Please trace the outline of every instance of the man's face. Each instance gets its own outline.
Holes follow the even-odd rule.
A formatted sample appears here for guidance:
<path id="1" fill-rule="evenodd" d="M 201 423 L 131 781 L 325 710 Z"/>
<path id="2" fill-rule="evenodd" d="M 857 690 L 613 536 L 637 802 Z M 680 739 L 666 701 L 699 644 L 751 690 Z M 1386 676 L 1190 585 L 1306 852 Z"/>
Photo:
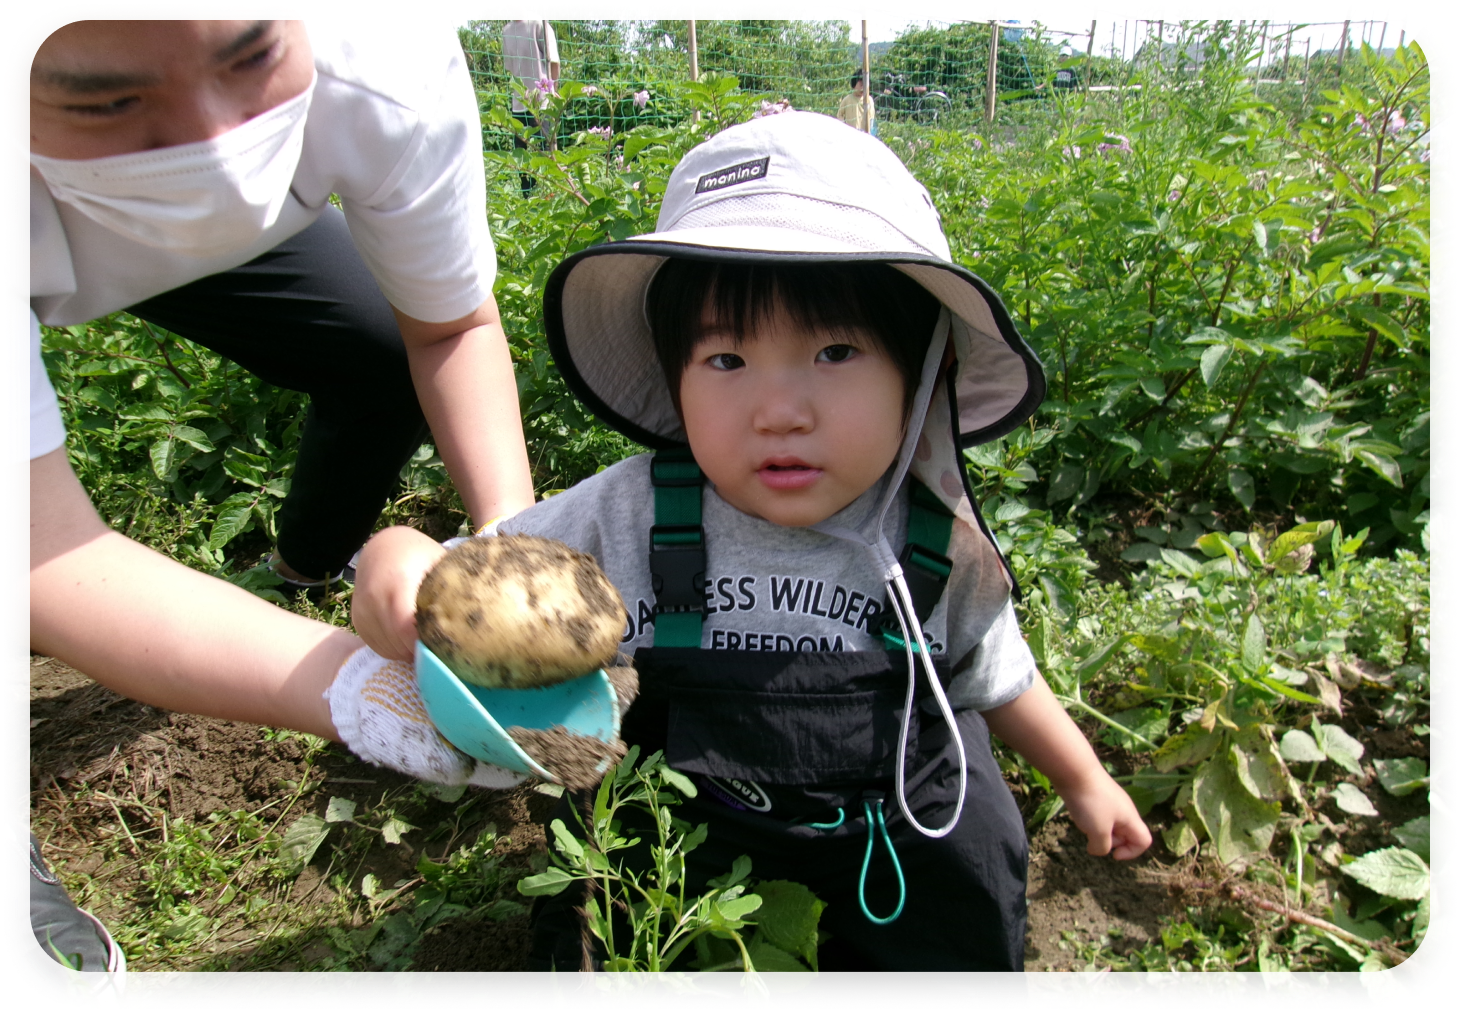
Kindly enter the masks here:
<path id="1" fill-rule="evenodd" d="M 81 21 L 60 28 L 41 45 L 33 61 L 31 76 L 31 151 L 54 158 L 87 159 L 151 150 L 212 139 L 304 92 L 313 75 L 313 57 L 302 23 L 296 21 Z"/>
<path id="2" fill-rule="evenodd" d="M 859 331 L 831 335 L 802 328 L 781 309 L 739 343 L 726 331 L 708 325 L 681 377 L 680 404 L 686 433 L 697 462 L 725 501 L 746 513 L 787 527 L 817 524 L 851 503 L 881 477 L 899 453 L 903 430 L 904 381 L 896 366 L 869 336 Z"/>

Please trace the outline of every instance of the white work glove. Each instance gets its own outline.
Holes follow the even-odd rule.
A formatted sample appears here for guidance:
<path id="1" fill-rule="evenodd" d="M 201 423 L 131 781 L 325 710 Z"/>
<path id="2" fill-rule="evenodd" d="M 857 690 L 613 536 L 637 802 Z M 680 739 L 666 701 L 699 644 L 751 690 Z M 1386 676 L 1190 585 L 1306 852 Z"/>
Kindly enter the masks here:
<path id="1" fill-rule="evenodd" d="M 329 702 L 332 720 L 347 747 L 357 756 L 376 765 L 388 767 L 425 781 L 452 786 L 466 784 L 497 789 L 515 786 L 525 780 L 527 775 L 479 761 L 453 747 L 432 725 L 420 695 L 412 665 L 387 659 L 364 646 L 348 658 L 323 697 Z"/>

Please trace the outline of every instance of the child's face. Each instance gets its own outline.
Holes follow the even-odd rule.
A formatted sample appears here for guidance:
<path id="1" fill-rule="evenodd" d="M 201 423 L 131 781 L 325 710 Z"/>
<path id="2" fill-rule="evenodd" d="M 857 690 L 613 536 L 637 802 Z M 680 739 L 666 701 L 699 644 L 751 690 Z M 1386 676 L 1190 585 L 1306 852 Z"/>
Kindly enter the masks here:
<path id="1" fill-rule="evenodd" d="M 694 457 L 721 497 L 741 511 L 787 527 L 819 523 L 852 502 L 878 480 L 896 458 L 903 436 L 904 382 L 897 368 L 868 335 L 858 332 L 829 334 L 804 329 L 780 308 L 737 345 L 731 332 L 708 327 L 681 376 L 680 399 L 685 429 Z"/>

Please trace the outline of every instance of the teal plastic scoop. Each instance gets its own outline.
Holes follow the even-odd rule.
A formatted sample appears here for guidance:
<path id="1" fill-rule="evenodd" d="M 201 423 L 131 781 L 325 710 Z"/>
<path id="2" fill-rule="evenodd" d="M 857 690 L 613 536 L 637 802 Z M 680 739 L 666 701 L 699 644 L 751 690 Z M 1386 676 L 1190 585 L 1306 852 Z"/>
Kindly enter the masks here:
<path id="1" fill-rule="evenodd" d="M 416 671 L 420 693 L 431 721 L 450 744 L 481 761 L 556 782 L 554 774 L 529 757 L 503 729 L 510 726 L 547 730 L 559 725 L 574 734 L 611 741 L 619 735 L 621 715 L 616 694 L 605 672 L 600 669 L 572 680 L 540 688 L 514 689 L 488 689 L 460 680 L 424 643 L 416 642 Z"/>

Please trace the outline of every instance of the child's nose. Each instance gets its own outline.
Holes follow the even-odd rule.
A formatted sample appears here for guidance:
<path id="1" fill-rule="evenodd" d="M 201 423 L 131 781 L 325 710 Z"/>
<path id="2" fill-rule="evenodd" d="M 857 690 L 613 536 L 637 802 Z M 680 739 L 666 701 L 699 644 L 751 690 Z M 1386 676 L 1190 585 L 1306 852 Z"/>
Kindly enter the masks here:
<path id="1" fill-rule="evenodd" d="M 782 377 L 771 380 L 764 384 L 756 405 L 754 424 L 757 430 L 772 432 L 808 431 L 814 424 L 814 413 L 806 389 L 792 377 Z"/>

